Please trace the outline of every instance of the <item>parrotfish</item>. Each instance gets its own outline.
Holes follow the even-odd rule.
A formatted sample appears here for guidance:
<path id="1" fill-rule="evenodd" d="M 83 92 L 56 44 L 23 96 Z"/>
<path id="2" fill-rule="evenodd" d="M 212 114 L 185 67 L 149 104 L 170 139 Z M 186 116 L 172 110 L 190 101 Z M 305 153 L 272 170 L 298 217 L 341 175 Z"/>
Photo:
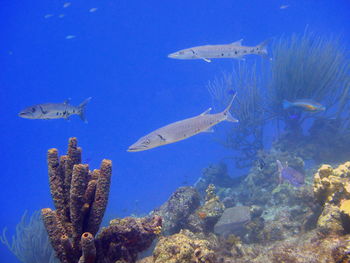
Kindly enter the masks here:
<path id="1" fill-rule="evenodd" d="M 228 44 L 212 45 L 208 45 L 198 46 L 186 49 L 184 49 L 168 55 L 169 58 L 180 59 L 201 59 L 207 62 L 211 62 L 211 58 L 225 58 L 242 59 L 246 55 L 254 54 L 257 55 L 267 56 L 267 51 L 266 47 L 269 41 L 267 40 L 263 42 L 256 46 L 242 46 L 242 39 L 235 42 Z"/>
<path id="2" fill-rule="evenodd" d="M 185 139 L 195 135 L 202 132 L 213 132 L 212 127 L 213 126 L 223 121 L 238 122 L 238 120 L 231 115 L 229 111 L 236 95 L 236 93 L 231 100 L 229 104 L 225 110 L 219 113 L 213 114 L 209 114 L 212 108 L 210 108 L 201 114 L 194 117 L 175 122 L 160 128 L 152 132 L 141 138 L 135 143 L 130 146 L 127 151 L 132 152 L 142 151 L 168 144 L 177 142 Z"/>
<path id="3" fill-rule="evenodd" d="M 277 159 L 277 163 L 279 175 L 279 183 L 287 182 L 291 184 L 296 187 L 300 187 L 300 186 L 304 185 L 305 176 L 300 172 L 296 170 L 291 167 L 289 167 L 287 163 L 283 166 L 281 162 L 278 160 Z"/>
<path id="4" fill-rule="evenodd" d="M 91 96 L 77 106 L 69 105 L 69 100 L 67 100 L 63 103 L 51 103 L 39 104 L 28 107 L 21 111 L 18 115 L 23 118 L 32 119 L 58 119 L 60 118 L 69 119 L 70 116 L 75 114 L 80 116 L 81 119 L 85 122 L 87 122 L 85 116 L 85 110 L 86 104 L 91 100 Z"/>
<path id="5" fill-rule="evenodd" d="M 284 109 L 288 109 L 292 107 L 300 108 L 307 111 L 313 112 L 317 112 L 324 111 L 326 108 L 322 105 L 319 103 L 312 100 L 306 99 L 299 99 L 301 100 L 296 100 L 292 102 L 285 100 L 283 102 L 283 107 Z"/>

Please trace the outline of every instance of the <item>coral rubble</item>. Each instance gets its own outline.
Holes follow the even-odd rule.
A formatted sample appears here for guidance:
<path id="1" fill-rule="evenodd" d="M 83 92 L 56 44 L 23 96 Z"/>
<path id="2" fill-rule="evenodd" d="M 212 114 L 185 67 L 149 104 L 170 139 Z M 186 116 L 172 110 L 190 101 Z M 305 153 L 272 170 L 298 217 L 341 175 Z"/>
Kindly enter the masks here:
<path id="1" fill-rule="evenodd" d="M 104 263 L 127 262 L 135 262 L 137 258 L 137 253 L 148 248 L 160 232 L 161 224 L 161 218 L 157 216 L 142 218 L 129 218 L 112 221 L 108 227 L 104 228 L 97 234 L 107 205 L 112 171 L 112 161 L 103 159 L 100 170 L 90 171 L 88 165 L 81 163 L 81 149 L 77 147 L 77 138 L 70 138 L 68 148 L 68 153 L 59 158 L 57 149 L 49 149 L 48 154 L 48 168 L 51 193 L 56 210 L 48 208 L 42 209 L 42 217 L 52 245 L 61 263 Z"/>

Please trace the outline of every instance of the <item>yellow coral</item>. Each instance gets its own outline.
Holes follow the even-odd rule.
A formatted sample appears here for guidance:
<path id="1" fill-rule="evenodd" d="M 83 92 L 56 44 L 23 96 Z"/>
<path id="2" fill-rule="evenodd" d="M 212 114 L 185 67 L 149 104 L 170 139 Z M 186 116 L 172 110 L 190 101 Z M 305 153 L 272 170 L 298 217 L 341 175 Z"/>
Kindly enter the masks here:
<path id="1" fill-rule="evenodd" d="M 334 193 L 338 192 L 342 192 L 344 196 L 342 197 L 345 199 L 350 199 L 350 162 L 346 162 L 345 164 L 339 165 L 335 170 L 329 165 L 322 165 L 318 171 L 314 176 L 314 188 L 313 188 L 316 199 L 322 204 L 333 201 Z"/>
<path id="2" fill-rule="evenodd" d="M 341 202 L 340 209 L 341 211 L 350 216 L 350 200 L 342 200 Z"/>
<path id="3" fill-rule="evenodd" d="M 180 233 L 171 236 L 165 237 L 161 237 L 154 251 L 153 257 L 154 263 L 192 263 L 203 262 L 212 263 L 216 262 L 214 252 L 210 249 L 210 245 L 209 241 L 192 238 L 186 235 L 185 231 L 180 231 Z"/>
<path id="4" fill-rule="evenodd" d="M 322 212 L 318 219 L 317 224 L 321 231 L 328 233 L 342 233 L 344 230 L 342 225 L 349 225 L 350 223 L 350 161 L 340 165 L 334 169 L 328 165 L 322 165 L 318 171 L 314 176 L 314 188 L 313 188 L 315 197 L 324 207 Z M 347 217 L 342 217 L 341 213 L 348 215 Z"/>

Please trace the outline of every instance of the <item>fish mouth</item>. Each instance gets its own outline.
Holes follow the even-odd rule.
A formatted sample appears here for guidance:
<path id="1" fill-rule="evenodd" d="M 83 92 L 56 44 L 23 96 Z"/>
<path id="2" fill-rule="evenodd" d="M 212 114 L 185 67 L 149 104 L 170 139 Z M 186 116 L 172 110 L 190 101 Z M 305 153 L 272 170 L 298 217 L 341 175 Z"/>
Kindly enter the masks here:
<path id="1" fill-rule="evenodd" d="M 179 56 L 180 55 L 176 53 L 172 53 L 168 55 L 168 58 L 178 58 Z"/>
<path id="2" fill-rule="evenodd" d="M 127 152 L 137 152 L 146 150 L 148 148 L 135 146 L 130 146 L 127 150 Z"/>
<path id="3" fill-rule="evenodd" d="M 19 115 L 17 116 L 24 118 L 30 118 L 31 115 L 26 112 L 21 112 L 17 114 Z"/>

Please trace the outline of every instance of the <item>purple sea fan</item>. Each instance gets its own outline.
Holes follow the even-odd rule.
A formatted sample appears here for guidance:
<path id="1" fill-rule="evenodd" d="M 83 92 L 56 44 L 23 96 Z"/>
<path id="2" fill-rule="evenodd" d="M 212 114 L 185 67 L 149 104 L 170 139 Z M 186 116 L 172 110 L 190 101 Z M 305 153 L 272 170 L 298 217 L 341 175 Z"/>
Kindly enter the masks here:
<path id="1" fill-rule="evenodd" d="M 300 172 L 296 170 L 291 167 L 289 167 L 287 163 L 283 166 L 281 162 L 278 160 L 276 160 L 278 168 L 279 176 L 279 183 L 287 182 L 291 184 L 296 187 L 301 187 L 305 182 L 305 175 Z"/>

